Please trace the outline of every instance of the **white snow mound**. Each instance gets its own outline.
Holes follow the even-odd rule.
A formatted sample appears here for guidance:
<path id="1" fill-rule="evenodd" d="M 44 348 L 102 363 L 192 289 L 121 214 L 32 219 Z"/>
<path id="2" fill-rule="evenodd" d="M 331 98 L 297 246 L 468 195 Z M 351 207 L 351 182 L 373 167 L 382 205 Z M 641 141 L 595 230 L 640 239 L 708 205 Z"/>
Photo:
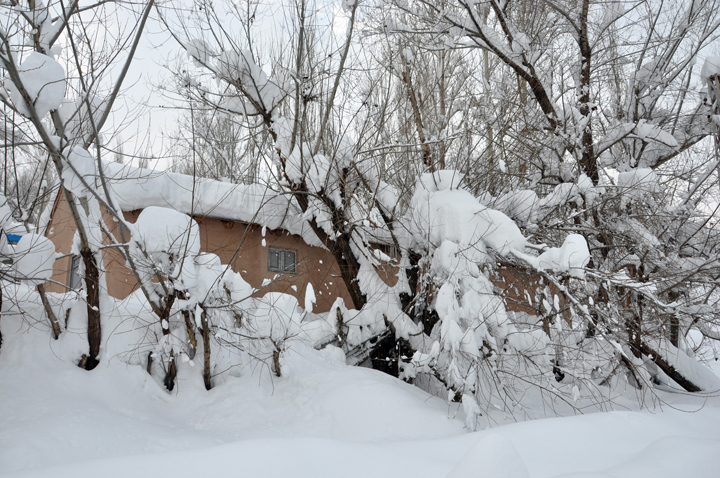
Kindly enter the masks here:
<path id="1" fill-rule="evenodd" d="M 37 52 L 31 52 L 18 67 L 19 76 L 23 86 L 33 103 L 38 116 L 42 118 L 51 110 L 58 108 L 64 99 L 65 91 L 65 72 L 61 65 L 52 58 Z M 25 100 L 17 86 L 7 77 L 4 77 L 4 85 L 18 111 L 24 116 L 29 117 L 30 111 L 25 104 Z"/>

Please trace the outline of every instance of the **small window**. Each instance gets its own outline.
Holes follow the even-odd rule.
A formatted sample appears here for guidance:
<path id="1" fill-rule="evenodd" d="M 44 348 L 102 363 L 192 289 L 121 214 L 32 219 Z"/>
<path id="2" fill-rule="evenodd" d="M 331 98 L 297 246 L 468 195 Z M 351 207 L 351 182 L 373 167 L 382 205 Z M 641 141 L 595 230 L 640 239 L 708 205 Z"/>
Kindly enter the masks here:
<path id="1" fill-rule="evenodd" d="M 81 255 L 73 255 L 72 257 L 70 275 L 69 285 L 70 289 L 77 290 L 81 288 L 82 286 L 80 271 Z"/>
<path id="2" fill-rule="evenodd" d="M 285 273 L 296 273 L 296 251 L 271 248 L 269 248 L 268 255 L 268 269 L 269 271 Z"/>

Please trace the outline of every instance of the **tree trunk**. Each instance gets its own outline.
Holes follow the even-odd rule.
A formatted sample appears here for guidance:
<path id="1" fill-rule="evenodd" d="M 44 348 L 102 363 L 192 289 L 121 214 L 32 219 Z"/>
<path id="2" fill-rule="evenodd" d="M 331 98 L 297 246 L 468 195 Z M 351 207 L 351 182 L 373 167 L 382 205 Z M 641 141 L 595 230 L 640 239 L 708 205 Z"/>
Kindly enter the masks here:
<path id="1" fill-rule="evenodd" d="M 420 110 L 408 63 L 403 53 L 400 54 L 403 64 L 403 70 L 401 74 L 403 83 L 406 84 L 407 94 L 412 107 L 414 121 L 423 153 L 423 163 L 429 172 L 435 172 L 431 149 L 427 140 Z"/>
<path id="2" fill-rule="evenodd" d="M 679 318 L 674 314 L 670 319 L 670 343 L 677 348 L 679 345 L 680 327 Z"/>
<path id="3" fill-rule="evenodd" d="M 337 346 L 343 350 L 345 343 L 344 319 L 339 307 L 336 309 L 337 329 L 337 333 L 336 342 Z"/>
<path id="4" fill-rule="evenodd" d="M 210 390 L 212 388 L 210 367 L 211 363 L 210 334 L 206 313 L 202 311 L 201 316 L 202 334 L 204 349 L 203 379 L 206 390 Z"/>
<path id="5" fill-rule="evenodd" d="M 627 289 L 625 298 L 626 316 L 626 328 L 628 335 L 628 344 L 633 355 L 637 358 L 642 358 L 642 297 L 636 295 L 636 293 Z M 632 266 L 628 269 L 632 278 L 638 279 L 637 271 Z"/>
<path id="6" fill-rule="evenodd" d="M 582 67 L 580 72 L 581 92 L 579 111 L 582 116 L 588 118 L 587 124 L 583 130 L 582 137 L 582 151 L 580 163 L 586 175 L 592 180 L 593 184 L 599 184 L 599 171 L 594 150 L 594 143 L 590 118 L 592 113 L 590 91 L 591 93 L 591 72 L 592 52 L 589 40 L 588 28 L 589 0 L 584 0 L 582 6 L 582 12 L 580 16 L 580 34 L 578 37 L 578 42 L 582 58 Z"/>
<path id="7" fill-rule="evenodd" d="M 170 335 L 170 326 L 169 322 L 170 312 L 175 299 L 175 296 L 171 294 L 165 298 L 164 306 L 158 315 L 160 320 L 163 337 Z M 174 387 L 174 382 L 177 372 L 175 361 L 175 355 L 173 350 L 171 348 L 169 361 L 168 361 L 164 383 L 168 391 L 172 391 Z"/>
<path id="8" fill-rule="evenodd" d="M 307 220 L 313 231 L 333 255 L 339 267 L 343 281 L 346 287 L 356 310 L 360 310 L 368 300 L 361 289 L 357 279 L 360 269 L 360 264 L 350 244 L 352 234 L 344 230 L 347 220 L 344 214 L 344 210 L 339 209 L 330 198 L 320 192 L 319 197 L 331 211 L 333 225 L 337 232 L 337 238 L 331 238 L 318 224 L 314 217 Z M 293 187 L 293 195 L 304 214 L 309 209 L 309 192 L 306 185 L 302 183 Z"/>
<path id="9" fill-rule="evenodd" d="M 652 360 L 661 370 L 685 390 L 692 393 L 704 391 L 700 387 L 695 384 L 685 377 L 666 361 L 654 350 L 644 343 L 641 343 L 641 349 L 642 353 Z"/>
<path id="10" fill-rule="evenodd" d="M 149 352 L 148 353 L 147 361 L 147 365 L 146 369 L 148 374 L 152 375 L 152 371 L 153 355 L 152 357 L 153 352 L 151 351 Z"/>
<path id="11" fill-rule="evenodd" d="M 439 320 L 439 317 L 436 311 L 431 309 L 432 295 L 422 283 L 422 277 L 426 272 L 426 267 L 421 271 L 419 266 L 419 262 L 422 256 L 414 251 L 409 252 L 410 267 L 406 268 L 405 272 L 411 293 L 401 293 L 400 298 L 403 311 L 417 323 L 420 322 L 423 324 L 423 330 L 425 334 L 430 335 L 435 325 Z"/>
<path id="12" fill-rule="evenodd" d="M 193 325 L 190 317 L 190 313 L 187 309 L 182 311 L 191 347 L 191 352 L 192 353 L 188 354 L 190 359 L 194 359 L 197 349 L 197 340 L 195 334 Z"/>
<path id="13" fill-rule="evenodd" d="M 277 344 L 275 344 L 276 348 L 273 352 L 273 365 L 275 373 L 277 377 L 281 377 L 280 352 L 278 348 L 277 350 Z"/>
<path id="14" fill-rule="evenodd" d="M 350 236 L 342 235 L 335 241 L 331 241 L 330 244 L 326 244 L 335 258 L 338 264 L 342 278 L 348 290 L 355 309 L 360 311 L 367 301 L 366 296 L 361 289 L 358 279 L 360 268 L 360 264 L 350 246 Z M 310 225 L 315 224 L 315 220 L 312 220 Z"/>
<path id="15" fill-rule="evenodd" d="M 168 362 L 166 375 L 164 380 L 164 384 L 169 392 L 174 389 L 174 381 L 177 375 L 177 371 L 175 361 L 174 351 L 172 349 L 170 352 L 170 358 Z"/>
<path id="16" fill-rule="evenodd" d="M 44 284 L 40 284 L 37 286 L 37 290 L 40 296 L 43 305 L 48 316 L 48 318 L 51 324 L 55 341 L 59 338 L 61 331 L 57 318 L 47 298 L 44 286 Z"/>
<path id="17" fill-rule="evenodd" d="M 87 291 L 87 313 L 88 325 L 87 332 L 89 348 L 89 352 L 84 368 L 87 370 L 93 370 L 99 363 L 98 359 L 100 350 L 101 340 L 101 322 L 99 304 L 99 274 L 94 253 L 87 247 L 83 247 L 81 253 L 85 267 L 85 280 Z"/>

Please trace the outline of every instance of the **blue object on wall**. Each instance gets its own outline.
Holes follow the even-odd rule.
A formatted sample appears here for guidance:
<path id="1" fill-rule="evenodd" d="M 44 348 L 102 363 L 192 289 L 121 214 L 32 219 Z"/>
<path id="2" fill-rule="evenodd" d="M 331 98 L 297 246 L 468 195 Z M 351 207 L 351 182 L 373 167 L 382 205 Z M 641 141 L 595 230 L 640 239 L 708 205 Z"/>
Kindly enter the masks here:
<path id="1" fill-rule="evenodd" d="M 13 245 L 18 243 L 22 236 L 21 235 L 13 234 L 6 234 L 8 242 L 8 243 Z"/>

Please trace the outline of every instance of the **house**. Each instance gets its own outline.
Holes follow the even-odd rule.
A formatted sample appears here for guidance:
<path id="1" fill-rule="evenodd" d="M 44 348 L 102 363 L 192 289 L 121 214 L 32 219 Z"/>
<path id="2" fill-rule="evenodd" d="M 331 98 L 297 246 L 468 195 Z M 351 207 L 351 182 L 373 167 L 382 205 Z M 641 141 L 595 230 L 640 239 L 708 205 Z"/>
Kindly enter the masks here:
<path id="1" fill-rule="evenodd" d="M 228 264 L 262 295 L 268 292 L 281 292 L 293 295 L 303 304 L 307 285 L 312 284 L 316 297 L 315 313 L 327 312 L 338 297 L 343 298 L 346 304 L 352 304 L 336 262 L 302 218 L 302 213 L 290 196 L 279 193 L 261 184 L 245 185 L 228 183 L 169 172 L 141 169 L 114 163 L 107 163 L 104 172 L 117 205 L 128 222 L 134 223 L 143 209 L 150 206 L 168 207 L 189 215 L 199 224 L 201 251 L 216 254 L 224 264 Z M 45 234 L 55 245 L 57 252 L 63 255 L 55 263 L 52 282 L 47 285 L 48 292 L 63 292 L 80 286 L 78 270 L 81 257 L 71 254 L 75 225 L 64 195 L 60 192 L 55 200 Z M 140 287 L 118 249 L 109 247 L 102 250 L 109 296 L 122 300 Z M 105 210 L 105 222 L 117 240 L 121 241 L 116 220 Z"/>
<path id="2" fill-rule="evenodd" d="M 224 265 L 228 264 L 262 295 L 269 292 L 281 292 L 294 295 L 302 305 L 308 284 L 312 284 L 317 301 L 314 307 L 316 313 L 328 312 L 339 296 L 350 307 L 352 303 L 335 260 L 303 219 L 298 206 L 290 195 L 280 193 L 262 184 L 234 184 L 169 172 L 142 169 L 116 163 L 106 163 L 104 173 L 117 206 L 128 222 L 134 223 L 143 209 L 150 206 L 171 208 L 189 215 L 198 223 L 202 252 L 217 254 Z M 61 256 L 55 263 L 52 281 L 45 287 L 50 292 L 63 292 L 80 287 L 79 256 L 71 254 L 75 225 L 64 196 L 60 191 L 56 197 L 45 233 Z M 539 315 L 534 291 L 543 284 L 538 274 L 498 267 L 490 276 L 508 311 Z M 135 277 L 116 248 L 109 247 L 102 250 L 109 296 L 122 300 L 139 288 Z M 382 280 L 392 287 L 397 282 L 395 267 L 387 267 L 378 271 Z M 105 210 L 105 222 L 117 240 L 122 243 L 116 220 Z M 383 239 L 378 237 L 378 248 L 387 254 L 394 255 L 383 245 Z"/>

